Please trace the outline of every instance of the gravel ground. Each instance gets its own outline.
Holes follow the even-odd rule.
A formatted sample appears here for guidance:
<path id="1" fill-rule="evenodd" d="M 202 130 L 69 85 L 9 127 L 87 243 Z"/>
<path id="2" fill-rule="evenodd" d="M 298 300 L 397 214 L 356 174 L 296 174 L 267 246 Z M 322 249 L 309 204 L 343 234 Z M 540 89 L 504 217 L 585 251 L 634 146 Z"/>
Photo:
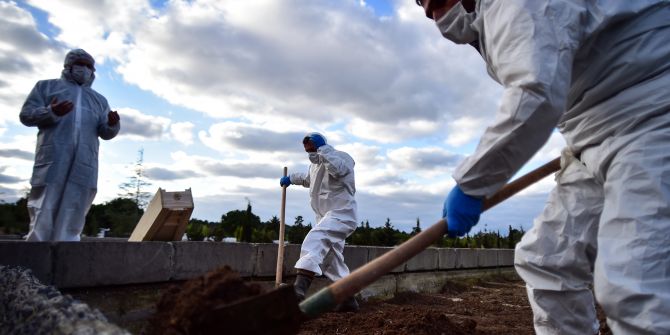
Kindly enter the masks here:
<path id="1" fill-rule="evenodd" d="M 124 335 L 130 333 L 107 321 L 106 317 L 99 311 L 91 308 L 86 304 L 74 299 L 68 295 L 62 295 L 55 287 L 44 285 L 35 278 L 30 270 L 18 267 L 0 266 L 0 334 L 27 335 L 47 334 L 66 335 L 102 334 L 107 335 Z"/>

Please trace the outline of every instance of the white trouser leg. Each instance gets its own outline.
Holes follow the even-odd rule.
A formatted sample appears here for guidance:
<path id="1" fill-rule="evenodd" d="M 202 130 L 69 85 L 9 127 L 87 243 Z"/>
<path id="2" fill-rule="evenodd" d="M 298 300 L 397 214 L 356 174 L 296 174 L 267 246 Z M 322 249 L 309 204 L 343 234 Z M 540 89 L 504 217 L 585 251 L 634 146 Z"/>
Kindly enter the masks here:
<path id="1" fill-rule="evenodd" d="M 97 190 L 79 185 L 79 184 L 68 182 L 65 185 L 60 202 L 60 206 L 55 220 L 53 236 L 53 241 L 80 241 L 80 235 L 83 230 L 86 215 L 95 197 Z"/>
<path id="2" fill-rule="evenodd" d="M 635 134 L 611 139 L 596 150 L 586 151 L 582 158 L 587 166 L 604 178 L 605 201 L 598 236 L 598 255 L 595 263 L 594 276 L 595 293 L 608 318 L 608 323 L 614 334 L 670 334 L 670 129 L 649 130 L 641 129 Z"/>
<path id="3" fill-rule="evenodd" d="M 58 214 L 63 186 L 62 184 L 50 184 L 39 186 L 33 186 L 28 197 L 27 206 L 30 218 L 30 230 L 27 236 L 27 241 L 51 241 L 53 235 L 55 218 Z"/>
<path id="4" fill-rule="evenodd" d="M 344 260 L 343 252 L 344 250 L 344 243 L 333 244 L 331 251 L 324 260 L 322 267 L 323 273 L 327 278 L 333 281 L 336 281 L 348 275 L 349 273 L 349 269 Z"/>
<path id="5" fill-rule="evenodd" d="M 300 258 L 296 263 L 295 268 L 307 270 L 313 272 L 317 275 L 325 274 L 329 279 L 335 280 L 341 278 L 349 273 L 343 258 L 342 252 L 344 248 L 345 239 L 352 233 L 355 228 L 355 223 L 342 222 L 326 215 L 306 236 L 302 244 Z M 326 256 L 330 263 L 325 265 Z M 326 269 L 325 273 L 321 269 Z"/>
<path id="6" fill-rule="evenodd" d="M 515 257 L 515 265 L 518 273 L 526 281 L 528 294 L 534 316 L 534 326 L 537 334 L 597 334 L 599 326 L 595 311 L 594 299 L 590 287 L 592 280 L 592 269 L 596 251 L 596 237 L 598 226 L 598 221 L 602 207 L 602 188 L 590 175 L 579 161 L 572 159 L 557 177 L 557 185 L 551 193 L 543 213 L 536 219 L 532 228 L 524 236 L 516 248 Z"/>

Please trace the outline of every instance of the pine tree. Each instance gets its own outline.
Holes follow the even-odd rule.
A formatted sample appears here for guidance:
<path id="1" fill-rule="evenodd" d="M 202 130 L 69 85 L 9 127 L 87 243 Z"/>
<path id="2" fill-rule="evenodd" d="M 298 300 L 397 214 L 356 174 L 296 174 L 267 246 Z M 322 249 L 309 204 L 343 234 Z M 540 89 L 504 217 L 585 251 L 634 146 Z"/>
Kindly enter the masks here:
<path id="1" fill-rule="evenodd" d="M 412 236 L 413 236 L 421 232 L 422 230 L 420 226 L 420 220 L 417 216 L 416 223 L 416 225 L 412 230 L 410 234 Z"/>
<path id="2" fill-rule="evenodd" d="M 124 192 L 118 194 L 121 197 L 130 199 L 134 201 L 138 208 L 143 209 L 145 208 L 152 193 L 143 191 L 147 187 L 153 185 L 146 181 L 143 162 L 143 147 L 138 152 L 138 159 L 134 164 L 132 176 L 128 178 L 128 181 L 119 185 L 120 189 Z"/>

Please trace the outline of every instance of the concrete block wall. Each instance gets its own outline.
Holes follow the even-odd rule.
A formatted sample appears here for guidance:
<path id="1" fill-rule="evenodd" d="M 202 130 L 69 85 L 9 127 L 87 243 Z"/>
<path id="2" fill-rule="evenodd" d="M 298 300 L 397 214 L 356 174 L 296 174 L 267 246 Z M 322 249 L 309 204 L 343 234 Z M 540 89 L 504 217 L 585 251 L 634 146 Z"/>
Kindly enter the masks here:
<path id="1" fill-rule="evenodd" d="M 41 282 L 61 288 L 90 287 L 174 281 L 192 278 L 225 265 L 229 266 L 245 277 L 264 278 L 274 278 L 276 271 L 277 252 L 278 246 L 273 244 L 222 243 L 218 242 L 155 242 L 97 241 L 75 242 L 44 242 L 0 241 L 0 264 L 22 266 L 30 269 Z M 458 249 L 428 248 L 412 259 L 392 270 L 392 274 L 401 274 L 509 267 L 513 266 L 514 249 Z M 352 271 L 392 249 L 388 247 L 345 246 L 344 258 Z M 300 255 L 300 245 L 289 244 L 284 248 L 283 278 L 295 275 L 294 265 Z"/>

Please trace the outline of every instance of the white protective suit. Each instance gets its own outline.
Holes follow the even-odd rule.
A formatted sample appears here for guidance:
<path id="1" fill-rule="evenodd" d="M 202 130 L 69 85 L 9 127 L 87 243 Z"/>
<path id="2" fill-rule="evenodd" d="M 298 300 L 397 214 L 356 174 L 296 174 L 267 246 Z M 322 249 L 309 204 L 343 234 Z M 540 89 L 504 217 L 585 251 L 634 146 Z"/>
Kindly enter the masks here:
<path id="1" fill-rule="evenodd" d="M 352 234 L 357 225 L 357 204 L 355 198 L 355 189 L 354 160 L 347 153 L 336 150 L 331 146 L 326 144 L 318 148 L 318 163 L 310 164 L 309 173 L 294 173 L 290 175 L 291 184 L 302 185 L 309 188 L 311 206 L 316 215 L 316 224 L 306 236 L 302 244 L 300 258 L 296 263 L 295 268 L 307 270 L 319 275 L 323 274 L 332 281 L 336 281 L 348 275 L 350 271 L 344 261 L 343 253 L 346 238 Z"/>
<path id="2" fill-rule="evenodd" d="M 80 86 L 73 79 L 70 72 L 71 65 L 79 58 L 85 58 L 92 62 L 92 57 L 79 48 L 68 53 L 60 79 L 44 80 L 38 82 L 28 96 L 20 113 L 20 120 L 25 126 L 38 126 L 38 132 L 34 167 L 30 182 L 32 186 L 28 201 L 28 208 L 31 221 L 27 241 L 78 241 L 85 222 L 85 217 L 96 195 L 97 185 L 99 137 L 108 140 L 116 136 L 120 128 L 120 122 L 113 126 L 108 126 L 108 114 L 110 108 L 105 98 L 91 88 L 94 77 Z M 54 97 L 61 101 L 69 100 L 75 105 L 69 113 L 59 117 L 51 110 L 50 103 Z"/>
<path id="3" fill-rule="evenodd" d="M 466 195 L 490 196 L 509 180 L 544 144 L 556 126 L 564 136 L 568 146 L 562 170 L 544 211 L 516 248 L 515 267 L 526 282 L 534 316 L 535 329 L 538 334 L 596 334 L 598 328 L 590 286 L 594 285 L 595 296 L 607 315 L 609 325 L 616 334 L 670 334 L 670 1 L 664 0 L 478 0 L 473 21 L 466 27 L 475 32 L 490 75 L 505 88 L 496 120 L 485 132 L 475 152 L 457 168 L 454 177 Z M 438 19 L 437 24 L 441 31 L 468 36 L 457 29 L 448 29 L 449 23 Z"/>

